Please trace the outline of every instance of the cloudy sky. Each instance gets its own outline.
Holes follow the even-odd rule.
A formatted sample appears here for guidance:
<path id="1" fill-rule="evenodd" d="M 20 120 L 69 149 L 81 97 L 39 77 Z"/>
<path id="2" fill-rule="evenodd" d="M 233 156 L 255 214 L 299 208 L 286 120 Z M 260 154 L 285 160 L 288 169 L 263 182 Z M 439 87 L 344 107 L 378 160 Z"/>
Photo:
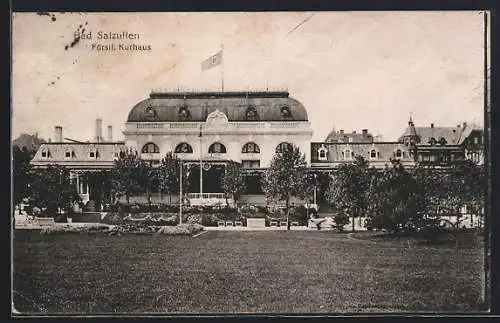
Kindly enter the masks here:
<path id="1" fill-rule="evenodd" d="M 190 13 L 58 13 L 52 15 L 40 15 L 32 13 L 15 13 L 12 18 L 13 84 L 12 93 L 13 139 L 21 133 L 36 133 L 45 138 L 52 138 L 54 125 L 63 125 L 64 137 L 80 140 L 92 139 L 95 118 L 100 115 L 104 125 L 113 124 L 115 139 L 123 139 L 121 132 L 129 110 L 139 101 L 148 97 L 151 89 L 220 90 L 223 70 L 225 90 L 286 89 L 307 108 L 314 132 L 313 140 L 322 141 L 332 128 L 350 131 L 368 128 L 374 135 L 379 134 L 386 140 L 395 140 L 404 129 L 411 112 L 416 125 L 456 125 L 465 121 L 483 125 L 483 17 L 480 12 L 332 12 Z M 139 40 L 122 42 L 152 46 L 150 51 L 114 51 L 99 52 L 91 49 L 92 44 L 108 44 L 121 42 L 95 39 L 98 31 L 139 33 Z M 218 51 L 224 45 L 224 62 L 222 66 L 201 72 L 200 62 Z M 83 40 L 68 47 L 80 25 L 93 34 L 94 40 Z"/>

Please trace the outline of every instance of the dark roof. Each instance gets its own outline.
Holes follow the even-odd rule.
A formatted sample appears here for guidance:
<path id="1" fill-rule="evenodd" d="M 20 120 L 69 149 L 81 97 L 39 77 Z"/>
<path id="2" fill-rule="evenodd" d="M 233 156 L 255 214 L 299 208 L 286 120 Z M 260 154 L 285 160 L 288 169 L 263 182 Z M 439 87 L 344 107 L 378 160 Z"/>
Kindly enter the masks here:
<path id="1" fill-rule="evenodd" d="M 458 126 L 440 126 L 414 127 L 414 130 L 419 138 L 419 145 L 425 145 L 429 144 L 430 139 L 433 138 L 438 142 L 443 138 L 445 139 L 447 145 L 461 145 L 464 141 L 471 133 L 474 130 L 481 130 L 481 128 L 474 124 L 469 124 L 465 123 Z M 400 138 L 401 141 L 404 136 L 407 136 L 412 133 L 412 127 L 408 126 L 405 131 Z"/>
<path id="2" fill-rule="evenodd" d="M 127 122 L 181 122 L 185 121 L 204 122 L 209 114 L 216 110 L 223 112 L 227 117 L 229 122 L 234 121 L 308 121 L 308 116 L 305 107 L 298 101 L 290 97 L 288 92 L 179 92 L 151 93 L 149 98 L 141 101 L 132 108 L 128 116 Z M 258 116 L 258 120 L 252 119 L 247 119 L 247 110 L 249 106 L 253 107 Z M 190 119 L 183 119 L 180 115 L 180 109 L 184 106 L 187 108 L 190 115 Z M 292 115 L 288 118 L 282 118 L 281 107 L 288 107 Z"/>
<path id="3" fill-rule="evenodd" d="M 400 159 L 403 160 L 411 160 L 408 148 L 404 144 L 397 142 L 392 142 L 354 143 L 343 143 L 313 142 L 311 145 L 311 158 L 312 162 L 318 162 L 318 149 L 324 147 L 327 151 L 328 160 L 324 162 L 345 161 L 344 157 L 342 153 L 347 150 L 353 152 L 355 156 L 361 156 L 370 161 L 389 161 L 390 159 L 395 157 L 395 154 L 398 149 L 405 153 Z M 378 152 L 378 157 L 374 160 L 369 157 L 372 150 Z"/>
<path id="4" fill-rule="evenodd" d="M 39 163 L 54 164 L 56 163 L 61 165 L 75 163 L 93 163 L 97 161 L 104 162 L 113 163 L 115 157 L 114 153 L 125 150 L 125 146 L 123 142 L 117 142 L 115 143 L 46 143 L 42 144 L 32 160 L 32 164 L 41 164 Z M 99 157 L 97 158 L 92 158 L 89 156 L 91 151 L 97 150 Z M 42 152 L 46 150 L 50 151 L 50 157 L 46 158 L 42 156 Z M 66 152 L 70 152 L 71 157 L 66 157 Z"/>
<path id="5" fill-rule="evenodd" d="M 374 141 L 374 138 L 372 134 L 366 131 L 366 133 L 360 132 L 361 133 L 356 132 L 348 133 L 343 132 L 343 130 L 339 131 L 332 130 L 328 135 L 325 140 L 325 142 L 349 142 L 350 138 L 351 138 L 352 142 L 370 143 Z"/>

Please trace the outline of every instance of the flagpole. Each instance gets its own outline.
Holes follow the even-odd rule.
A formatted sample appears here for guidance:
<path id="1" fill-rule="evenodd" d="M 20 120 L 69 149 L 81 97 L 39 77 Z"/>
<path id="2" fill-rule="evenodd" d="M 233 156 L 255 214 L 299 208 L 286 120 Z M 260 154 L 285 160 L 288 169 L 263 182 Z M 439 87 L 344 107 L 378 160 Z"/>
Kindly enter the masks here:
<path id="1" fill-rule="evenodd" d="M 199 162 L 200 172 L 200 199 L 202 198 L 203 190 L 203 174 L 202 155 L 202 149 L 203 151 L 202 142 L 202 124 L 200 124 L 200 131 L 199 135 L 200 141 L 200 158 Z"/>
<path id="2" fill-rule="evenodd" d="M 221 84 L 222 92 L 224 92 L 224 74 L 223 63 L 224 65 L 223 43 L 221 43 L 221 56 L 222 54 L 221 61 Z"/>

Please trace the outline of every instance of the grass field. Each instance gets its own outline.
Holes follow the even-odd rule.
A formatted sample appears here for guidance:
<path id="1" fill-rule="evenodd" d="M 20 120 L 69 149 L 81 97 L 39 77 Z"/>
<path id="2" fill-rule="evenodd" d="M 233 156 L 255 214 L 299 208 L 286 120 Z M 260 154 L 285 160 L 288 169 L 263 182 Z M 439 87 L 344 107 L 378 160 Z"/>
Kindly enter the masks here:
<path id="1" fill-rule="evenodd" d="M 74 234 L 47 236 L 28 230 L 14 233 L 14 300 L 16 309 L 22 313 L 34 312 L 56 313 L 301 313 L 451 311 L 467 312 L 480 310 L 482 289 L 483 251 L 480 247 L 460 249 L 457 255 L 453 247 L 446 246 L 426 247 L 384 242 L 380 243 L 354 239 L 345 234 L 312 231 L 228 232 L 210 231 L 195 238 L 189 237 L 131 235 L 117 236 L 98 236 Z"/>

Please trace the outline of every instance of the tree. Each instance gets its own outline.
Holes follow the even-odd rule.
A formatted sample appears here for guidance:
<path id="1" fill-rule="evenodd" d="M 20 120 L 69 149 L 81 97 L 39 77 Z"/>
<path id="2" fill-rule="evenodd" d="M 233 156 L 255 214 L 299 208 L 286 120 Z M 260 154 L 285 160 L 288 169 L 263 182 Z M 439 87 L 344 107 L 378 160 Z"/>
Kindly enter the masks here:
<path id="1" fill-rule="evenodd" d="M 178 157 L 173 152 L 168 152 L 165 156 L 161 161 L 159 166 L 157 175 L 160 191 L 169 194 L 169 202 L 170 206 L 172 201 L 171 202 L 172 193 L 177 192 L 179 187 L 180 169 L 179 165 L 180 161 Z"/>
<path id="2" fill-rule="evenodd" d="M 222 178 L 222 187 L 224 191 L 226 200 L 226 205 L 229 206 L 228 195 L 232 197 L 234 202 L 236 203 L 238 199 L 240 194 L 246 189 L 245 180 L 240 164 L 231 160 L 226 166 L 225 172 Z"/>
<path id="3" fill-rule="evenodd" d="M 306 168 L 307 164 L 305 159 L 305 155 L 301 153 L 298 147 L 294 146 L 276 153 L 271 161 L 270 167 L 266 171 L 262 179 L 263 189 L 267 198 L 276 198 L 281 201 L 285 201 L 285 205 L 287 217 L 289 216 L 290 202 L 290 197 L 297 197 L 304 198 L 310 192 L 310 188 Z M 290 224 L 287 228 L 290 229 Z"/>
<path id="4" fill-rule="evenodd" d="M 350 216 L 352 219 L 352 230 L 355 231 L 355 217 L 365 213 L 368 205 L 367 194 L 369 188 L 368 169 L 368 162 L 361 156 L 357 156 L 354 162 L 340 165 L 332 174 L 328 189 L 326 193 L 326 197 L 329 203 L 334 206 L 341 215 Z"/>
<path id="5" fill-rule="evenodd" d="M 18 204 L 25 198 L 28 196 L 28 188 L 31 180 L 29 174 L 31 169 L 30 162 L 33 157 L 35 152 L 28 150 L 26 147 L 20 148 L 17 146 L 13 146 L 13 200 L 14 204 Z"/>
<path id="6" fill-rule="evenodd" d="M 420 222 L 421 213 L 418 209 L 421 191 L 415 178 L 403 167 L 398 160 L 391 161 L 392 166 L 376 172 L 372 174 L 370 189 L 368 194 L 370 202 L 368 210 L 369 218 L 372 227 L 389 230 L 395 232 L 408 229 L 410 224 Z"/>
<path id="7" fill-rule="evenodd" d="M 427 167 L 420 165 L 415 169 L 415 178 L 422 190 L 422 194 L 420 202 L 420 208 L 429 227 L 434 234 L 431 238 L 436 238 L 441 231 L 442 223 L 447 223 L 452 229 L 447 231 L 452 233 L 455 239 L 455 246 L 458 251 L 458 237 L 460 226 L 464 219 L 461 213 L 461 208 L 465 206 L 473 214 L 481 217 L 484 204 L 484 198 L 486 190 L 486 179 L 483 167 L 469 160 L 458 160 L 451 164 L 451 167 L 444 169 L 440 169 L 433 167 Z M 456 221 L 451 221 L 442 217 L 446 215 L 456 216 Z"/>
<path id="8" fill-rule="evenodd" d="M 143 178 L 144 165 L 136 151 L 128 150 L 128 151 L 120 153 L 120 157 L 115 161 L 114 166 L 111 172 L 111 186 L 113 194 L 119 197 L 126 196 L 127 205 L 130 205 L 130 196 L 141 192 L 141 185 Z"/>
<path id="9" fill-rule="evenodd" d="M 60 210 L 64 209 L 69 212 L 74 202 L 79 202 L 80 198 L 77 192 L 76 185 L 71 183 L 69 170 L 64 167 L 57 165 L 50 165 L 46 168 L 33 170 L 32 175 L 33 180 L 31 185 L 32 205 L 41 208 L 45 208 L 49 213 L 58 214 Z"/>

